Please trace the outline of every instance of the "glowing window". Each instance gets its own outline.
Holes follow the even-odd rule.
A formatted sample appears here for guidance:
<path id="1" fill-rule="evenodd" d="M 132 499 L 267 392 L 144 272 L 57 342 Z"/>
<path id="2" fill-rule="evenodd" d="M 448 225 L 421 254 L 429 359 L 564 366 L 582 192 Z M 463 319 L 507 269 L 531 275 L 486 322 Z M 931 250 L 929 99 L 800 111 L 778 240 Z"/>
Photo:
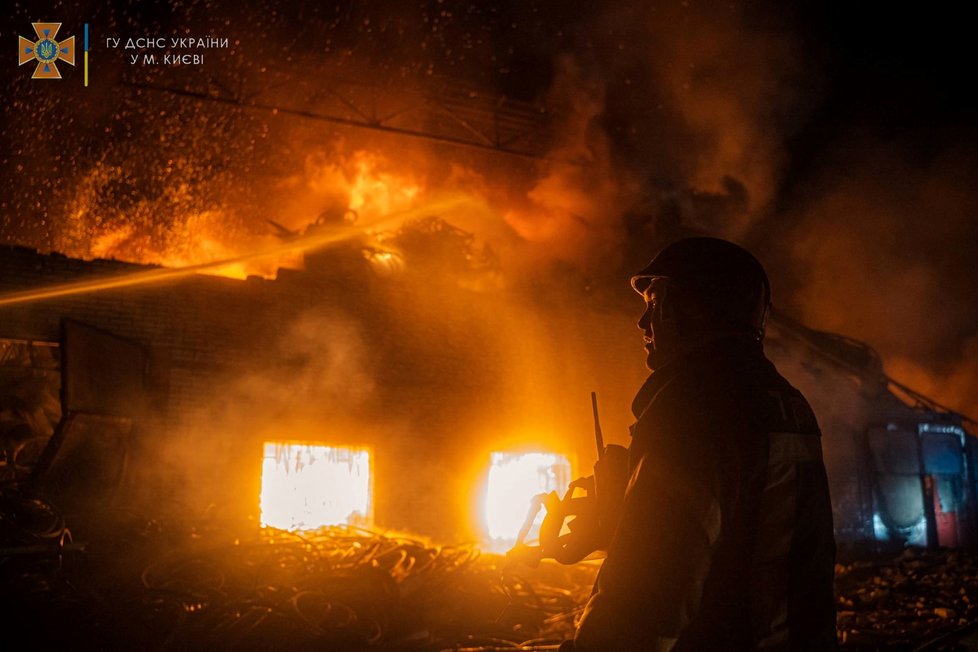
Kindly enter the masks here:
<path id="1" fill-rule="evenodd" d="M 549 453 L 509 453 L 497 452 L 491 454 L 491 465 L 489 469 L 485 508 L 487 532 L 491 538 L 499 543 L 511 543 L 515 541 L 527 515 L 532 498 L 539 494 L 555 491 L 562 496 L 570 481 L 571 465 L 566 456 Z M 528 536 L 528 540 L 535 538 L 544 514 L 540 511 Z"/>
<path id="2" fill-rule="evenodd" d="M 370 450 L 362 447 L 334 447 L 292 442 L 265 442 L 260 499 L 261 525 L 290 530 L 309 530 L 328 525 L 347 524 L 361 526 L 371 526 L 372 504 Z"/>

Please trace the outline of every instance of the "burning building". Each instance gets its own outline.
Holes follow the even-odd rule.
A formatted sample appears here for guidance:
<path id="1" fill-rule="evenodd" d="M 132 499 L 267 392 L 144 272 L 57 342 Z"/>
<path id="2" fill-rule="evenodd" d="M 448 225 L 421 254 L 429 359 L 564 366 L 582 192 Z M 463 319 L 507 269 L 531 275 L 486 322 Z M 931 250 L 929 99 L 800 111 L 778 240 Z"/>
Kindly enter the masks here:
<path id="1" fill-rule="evenodd" d="M 63 9 L 64 33 L 89 22 L 100 39 L 209 32 L 229 47 L 206 52 L 206 67 L 130 65 L 123 47 L 95 51 L 90 87 L 65 67 L 65 84 L 44 86 L 8 68 L 0 200 L 0 470 L 4 484 L 42 492 L 84 531 L 87 514 L 105 506 L 148 505 L 152 513 L 222 513 L 269 527 L 303 531 L 329 522 L 502 548 L 513 538 L 532 494 L 562 490 L 571 478 L 589 473 L 594 457 L 588 394 L 596 390 L 608 443 L 626 444 L 630 397 L 644 378 L 627 278 L 659 246 L 681 235 L 711 233 L 745 243 L 768 265 L 781 314 L 770 327 L 767 353 L 812 402 L 822 425 L 838 540 L 846 546 L 957 546 L 976 540 L 972 422 L 889 378 L 874 350 L 833 330 L 874 343 L 895 375 L 965 412 L 974 390 L 975 306 L 946 298 L 974 296 L 973 252 L 959 244 L 974 241 L 972 126 L 956 111 L 947 129 L 919 128 L 912 113 L 921 106 L 948 106 L 961 77 L 948 63 L 969 58 L 934 51 L 928 75 L 904 76 L 904 59 L 879 58 L 878 12 L 732 5 L 721 12 L 696 4 L 392 3 L 239 7 L 217 3 L 179 8 L 108 2 Z M 10 14 L 28 34 L 33 8 L 21 3 Z M 918 21 L 936 21 L 918 13 L 900 43 L 917 43 Z"/>
<path id="2" fill-rule="evenodd" d="M 101 260 L 84 261 L 7 247 L 0 258 L 6 301 L 3 310 L 6 469 L 9 480 L 47 482 L 68 506 L 141 495 L 175 508 L 203 510 L 212 502 L 264 524 L 291 530 L 339 524 L 410 531 L 445 540 L 476 540 L 504 547 L 516 537 L 532 495 L 563 490 L 574 476 L 587 474 L 594 457 L 584 397 L 596 387 L 608 406 L 622 405 L 637 382 L 601 382 L 634 362 L 627 336 L 609 325 L 627 318 L 601 304 L 555 302 L 542 314 L 538 296 L 517 297 L 460 287 L 456 279 L 390 273 L 371 265 L 360 245 L 345 243 L 308 253 L 305 270 L 281 269 L 274 279 L 187 275 L 113 288 L 113 283 L 168 270 Z M 883 372 L 879 357 L 864 344 L 810 329 L 779 315 L 771 329 L 766 349 L 786 375 L 810 397 L 822 424 L 839 541 L 844 544 L 960 545 L 974 540 L 974 448 L 960 418 L 895 384 Z M 551 332 L 587 341 L 590 347 L 548 340 Z M 613 431 L 626 416 L 605 410 L 606 431 Z M 40 457 L 53 433 L 57 445 Z M 596 348 L 593 338 L 603 330 L 605 342 Z"/>
<path id="3" fill-rule="evenodd" d="M 373 273 L 366 261 L 344 266 L 347 250 L 335 256 L 321 252 L 313 265 L 333 264 L 304 271 L 282 270 L 275 280 L 196 276 L 122 289 L 109 289 L 4 307 L 5 370 L 38 379 L 39 390 L 30 410 L 11 419 L 5 433 L 9 465 L 26 465 L 27 442 L 36 462 L 40 441 L 57 429 L 64 440 L 60 466 L 71 464 L 69 452 L 95 446 L 102 454 L 101 466 L 125 456 L 128 477 L 111 476 L 119 483 L 89 488 L 101 497 L 139 494 L 171 497 L 174 505 L 204 507 L 212 500 L 271 525 L 302 529 L 337 523 L 392 528 L 447 538 L 513 539 L 530 496 L 512 494 L 513 486 L 531 494 L 564 488 L 576 471 L 588 435 L 586 393 L 578 409 L 557 405 L 549 413 L 533 406 L 542 396 L 530 384 L 556 382 L 552 376 L 531 377 L 528 345 L 501 348 L 499 332 L 519 340 L 511 316 L 484 296 L 448 283 L 436 291 Z M 81 261 L 15 248 L 5 249 L 3 274 L 8 290 L 29 291 L 59 281 L 103 279 L 154 271 L 144 267 L 105 261 Z M 125 433 L 112 432 L 113 444 L 77 424 L 93 418 L 126 420 Z M 445 317 L 419 319 L 419 309 Z M 32 416 L 44 409 L 45 421 Z"/>

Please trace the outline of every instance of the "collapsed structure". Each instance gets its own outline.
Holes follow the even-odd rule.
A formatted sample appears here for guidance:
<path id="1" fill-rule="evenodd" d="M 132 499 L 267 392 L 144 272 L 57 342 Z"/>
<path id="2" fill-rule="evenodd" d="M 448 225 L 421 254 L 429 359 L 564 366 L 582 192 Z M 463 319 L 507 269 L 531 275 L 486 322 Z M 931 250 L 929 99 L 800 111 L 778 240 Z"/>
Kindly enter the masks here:
<path id="1" fill-rule="evenodd" d="M 779 314 L 764 347 L 781 371 L 809 397 L 823 430 L 823 450 L 831 487 L 837 540 L 843 544 L 885 544 L 936 547 L 952 547 L 974 543 L 976 534 L 975 440 L 965 429 L 965 419 L 886 376 L 879 355 L 868 345 L 839 335 L 814 330 Z"/>

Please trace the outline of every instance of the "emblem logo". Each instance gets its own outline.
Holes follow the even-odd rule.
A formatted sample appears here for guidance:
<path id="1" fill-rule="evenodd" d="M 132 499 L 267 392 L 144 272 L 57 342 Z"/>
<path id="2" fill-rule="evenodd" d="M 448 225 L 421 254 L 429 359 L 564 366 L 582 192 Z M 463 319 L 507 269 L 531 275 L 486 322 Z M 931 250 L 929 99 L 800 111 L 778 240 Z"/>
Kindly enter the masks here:
<path id="1" fill-rule="evenodd" d="M 36 42 L 20 36 L 18 45 L 19 65 L 23 65 L 29 61 L 36 60 L 37 64 L 31 79 L 61 79 L 61 75 L 57 65 L 57 61 L 62 61 L 70 65 L 75 66 L 75 37 L 72 36 L 59 42 L 55 39 L 62 23 L 39 23 L 31 23 L 37 36 Z"/>

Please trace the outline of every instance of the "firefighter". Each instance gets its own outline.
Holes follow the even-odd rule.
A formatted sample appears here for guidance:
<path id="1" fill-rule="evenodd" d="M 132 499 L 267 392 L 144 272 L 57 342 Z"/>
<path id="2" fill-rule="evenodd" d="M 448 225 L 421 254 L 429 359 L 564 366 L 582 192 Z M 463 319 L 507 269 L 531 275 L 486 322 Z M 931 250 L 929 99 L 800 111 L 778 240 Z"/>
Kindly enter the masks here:
<path id="1" fill-rule="evenodd" d="M 819 652 L 836 649 L 833 577 L 835 550 L 828 485 L 821 454 L 820 431 L 806 398 L 783 378 L 763 353 L 762 342 L 771 301 L 767 274 L 753 255 L 735 244 L 715 238 L 694 237 L 668 244 L 631 282 L 644 299 L 647 306 L 637 325 L 644 332 L 650 376 L 634 398 L 627 484 L 603 564 L 573 639 L 560 648 L 580 652 L 793 651 Z"/>

